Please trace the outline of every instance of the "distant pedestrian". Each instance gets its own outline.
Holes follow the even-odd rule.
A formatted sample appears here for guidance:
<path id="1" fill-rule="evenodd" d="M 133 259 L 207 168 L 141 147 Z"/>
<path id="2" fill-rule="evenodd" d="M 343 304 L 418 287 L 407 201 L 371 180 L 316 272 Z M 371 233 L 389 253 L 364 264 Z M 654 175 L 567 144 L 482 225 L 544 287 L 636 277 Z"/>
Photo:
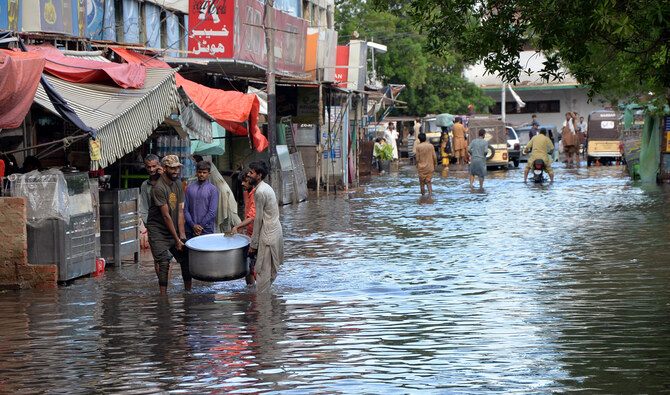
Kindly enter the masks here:
<path id="1" fill-rule="evenodd" d="M 413 129 L 415 136 L 419 137 L 418 136 L 421 132 L 421 128 L 422 124 L 421 123 L 421 119 L 417 118 L 414 124 Z"/>
<path id="2" fill-rule="evenodd" d="M 579 131 L 585 134 L 587 133 L 587 123 L 582 115 L 580 118 L 579 116 L 579 121 L 577 125 Z"/>
<path id="3" fill-rule="evenodd" d="M 426 141 L 426 133 L 420 133 L 418 137 L 420 143 L 416 147 L 416 165 L 418 172 L 421 194 L 423 197 L 427 186 L 428 196 L 432 196 L 432 184 L 431 184 L 433 173 L 437 164 L 437 158 L 434 146 Z"/>
<path id="4" fill-rule="evenodd" d="M 385 130 L 384 137 L 387 144 L 391 145 L 392 149 L 393 149 L 392 154 L 392 159 L 397 161 L 398 157 L 397 140 L 399 136 L 398 132 L 396 131 L 393 123 L 392 122 L 387 125 L 387 129 Z"/>
<path id="5" fill-rule="evenodd" d="M 534 124 L 531 126 L 531 130 L 529 132 L 529 139 L 533 137 L 538 134 L 539 130 L 538 128 L 539 126 L 538 124 Z"/>
<path id="6" fill-rule="evenodd" d="M 182 186 L 178 179 L 182 164 L 177 155 L 167 155 L 162 159 L 163 173 L 151 190 L 151 201 L 147 223 L 148 234 L 161 294 L 166 294 L 170 273 L 170 262 L 172 255 L 180 265 L 185 290 L 191 290 L 191 278 L 188 257 L 188 252 L 185 246 L 186 236 L 184 226 L 184 194 Z"/>
<path id="7" fill-rule="evenodd" d="M 416 154 L 415 150 L 416 140 L 416 135 L 414 130 L 413 129 L 409 131 L 409 135 L 407 139 L 407 147 L 408 157 L 411 165 L 415 164 L 416 160 Z"/>
<path id="8" fill-rule="evenodd" d="M 459 165 L 465 162 L 467 153 L 466 154 L 467 147 L 466 136 L 467 130 L 462 123 L 462 119 L 460 117 L 456 117 L 454 123 L 452 131 L 453 139 L 453 149 L 456 160 Z"/>
<path id="9" fill-rule="evenodd" d="M 563 148 L 566 158 L 565 163 L 573 163 L 575 155 L 577 151 L 579 144 L 578 138 L 576 132 L 577 127 L 576 124 L 576 117 L 575 113 L 568 111 L 565 115 L 566 120 L 563 122 L 562 129 L 562 140 Z"/>
<path id="10" fill-rule="evenodd" d="M 537 126 L 538 126 L 539 128 L 540 124 L 537 120 L 537 117 L 534 113 L 531 118 L 532 118 L 531 125 L 532 126 L 536 125 Z"/>
<path id="11" fill-rule="evenodd" d="M 479 177 L 478 178 L 480 188 L 483 188 L 483 183 L 487 173 L 486 163 L 487 161 L 486 157 L 488 150 L 488 141 L 484 139 L 487 131 L 481 128 L 478 132 L 478 138 L 473 140 L 468 147 L 468 151 L 471 156 L 471 160 L 469 168 L 470 187 L 472 188 L 473 186 L 475 176 Z"/>
<path id="12" fill-rule="evenodd" d="M 277 198 L 274 191 L 264 180 L 268 173 L 267 166 L 264 162 L 254 162 L 249 165 L 249 181 L 255 187 L 254 200 L 256 212 L 251 239 L 251 244 L 248 251 L 250 256 L 256 256 L 256 265 L 255 269 L 257 285 L 257 292 L 262 293 L 269 292 L 271 285 L 276 278 L 284 257 L 283 240 L 283 232 L 279 218 Z"/>
<path id="13" fill-rule="evenodd" d="M 215 223 L 218 201 L 218 191 L 216 187 L 208 181 L 210 175 L 211 163 L 207 161 L 201 161 L 197 163 L 196 170 L 197 181 L 188 185 L 185 195 L 184 213 L 185 221 L 185 230 L 187 238 L 196 237 L 202 235 L 215 233 Z"/>

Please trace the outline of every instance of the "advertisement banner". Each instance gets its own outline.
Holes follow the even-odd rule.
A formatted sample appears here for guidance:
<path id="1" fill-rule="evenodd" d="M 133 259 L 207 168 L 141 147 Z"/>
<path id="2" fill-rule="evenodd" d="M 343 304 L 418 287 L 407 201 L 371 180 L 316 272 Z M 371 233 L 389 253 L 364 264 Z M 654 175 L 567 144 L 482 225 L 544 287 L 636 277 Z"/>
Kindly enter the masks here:
<path id="1" fill-rule="evenodd" d="M 349 46 L 337 46 L 336 66 L 344 66 L 342 67 L 336 67 L 335 72 L 334 78 L 334 82 L 341 82 L 335 85 L 345 87 L 348 79 L 349 52 Z"/>
<path id="2" fill-rule="evenodd" d="M 209 57 L 232 58 L 234 53 L 233 46 L 233 32 L 235 17 L 235 11 L 234 0 L 189 0 L 189 13 L 188 26 L 192 29 L 188 42 L 188 49 L 193 52 L 188 56 L 197 57 Z"/>
<path id="3" fill-rule="evenodd" d="M 40 0 L 40 19 L 41 27 L 40 31 L 53 32 L 64 32 L 63 15 L 63 2 L 59 0 L 54 1 L 52 0 Z"/>
<path id="4" fill-rule="evenodd" d="M 8 4 L 8 0 L 0 0 L 0 29 L 3 30 L 7 30 L 8 28 L 8 21 L 7 12 Z"/>
<path id="5" fill-rule="evenodd" d="M 85 10 L 86 15 L 85 19 L 86 27 L 86 37 L 93 39 L 99 40 L 103 38 L 102 36 L 104 9 L 104 0 L 83 0 L 86 2 L 87 6 Z"/>

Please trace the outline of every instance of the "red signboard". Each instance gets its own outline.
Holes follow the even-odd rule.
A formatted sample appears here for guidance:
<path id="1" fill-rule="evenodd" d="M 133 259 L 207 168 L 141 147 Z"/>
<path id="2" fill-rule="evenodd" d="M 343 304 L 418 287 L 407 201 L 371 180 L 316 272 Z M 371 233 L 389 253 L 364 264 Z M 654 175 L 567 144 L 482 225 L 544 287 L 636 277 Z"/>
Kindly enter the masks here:
<path id="1" fill-rule="evenodd" d="M 189 0 L 189 28 L 191 31 L 189 35 L 189 51 L 193 52 L 188 56 L 201 57 L 207 57 L 230 58 L 234 57 L 233 38 L 233 32 L 235 19 L 234 6 L 234 0 Z"/>
<path id="2" fill-rule="evenodd" d="M 336 66 L 343 66 L 341 67 L 336 67 L 334 81 L 337 82 L 343 82 L 335 85 L 345 87 L 348 79 L 349 53 L 349 46 L 337 46 Z"/>

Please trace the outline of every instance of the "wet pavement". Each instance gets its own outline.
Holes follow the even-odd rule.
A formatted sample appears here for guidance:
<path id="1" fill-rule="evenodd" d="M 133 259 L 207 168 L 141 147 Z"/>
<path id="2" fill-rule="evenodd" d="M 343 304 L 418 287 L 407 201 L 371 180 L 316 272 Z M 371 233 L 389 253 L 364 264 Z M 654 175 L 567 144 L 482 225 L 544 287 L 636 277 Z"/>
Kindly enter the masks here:
<path id="1" fill-rule="evenodd" d="M 160 298 L 152 262 L 110 267 L 102 277 L 83 278 L 54 290 L 6 291 L 0 294 L 0 393 L 420 393 L 533 393 L 560 392 L 651 393 L 670 392 L 670 209 L 670 188 L 636 185 L 627 178 L 622 167 L 556 167 L 556 182 L 551 185 L 524 184 L 522 169 L 490 172 L 483 190 L 468 188 L 467 169 L 453 166 L 447 175 L 435 174 L 433 198 L 420 198 L 417 176 L 409 165 L 400 165 L 400 172 L 366 179 L 360 189 L 343 195 L 324 197 L 281 209 L 286 258 L 272 296 L 261 298 L 239 281 L 215 283 L 194 282 L 194 291 L 184 294 L 176 264 L 167 297 Z"/>

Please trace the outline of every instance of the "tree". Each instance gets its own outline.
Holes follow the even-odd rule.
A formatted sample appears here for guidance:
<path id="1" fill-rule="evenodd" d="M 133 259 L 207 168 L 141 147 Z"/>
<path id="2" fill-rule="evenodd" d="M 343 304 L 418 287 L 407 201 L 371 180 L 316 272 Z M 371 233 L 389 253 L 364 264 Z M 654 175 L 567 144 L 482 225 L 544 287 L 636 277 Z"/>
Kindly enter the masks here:
<path id="1" fill-rule="evenodd" d="M 427 39 L 412 23 L 410 19 L 387 11 L 376 11 L 365 0 L 355 0 L 339 3 L 336 8 L 335 20 L 341 43 L 347 43 L 356 31 L 361 39 L 377 42 L 388 46 L 388 53 L 375 55 L 375 69 L 377 76 L 385 83 L 403 84 L 407 86 L 398 100 L 407 102 L 406 108 L 395 109 L 393 114 L 422 115 L 430 113 L 466 113 L 470 104 L 478 112 L 486 111 L 487 107 L 494 104 L 493 100 L 483 95 L 482 91 L 461 76 L 465 65 L 459 57 L 448 51 L 438 54 L 431 53 L 426 49 Z"/>
<path id="2" fill-rule="evenodd" d="M 408 15 L 414 25 L 427 35 L 428 47 L 433 53 L 452 53 L 456 50 L 467 64 L 482 60 L 488 72 L 498 75 L 506 82 L 514 83 L 519 81 L 519 76 L 526 71 L 519 61 L 519 53 L 526 48 L 532 48 L 548 57 L 540 74 L 547 81 L 563 78 L 562 64 L 579 82 L 590 87 L 589 95 L 601 94 L 611 99 L 638 97 L 651 91 L 657 100 L 670 102 L 670 1 L 628 0 L 409 0 L 400 7 L 390 0 L 373 0 L 377 8 Z"/>

